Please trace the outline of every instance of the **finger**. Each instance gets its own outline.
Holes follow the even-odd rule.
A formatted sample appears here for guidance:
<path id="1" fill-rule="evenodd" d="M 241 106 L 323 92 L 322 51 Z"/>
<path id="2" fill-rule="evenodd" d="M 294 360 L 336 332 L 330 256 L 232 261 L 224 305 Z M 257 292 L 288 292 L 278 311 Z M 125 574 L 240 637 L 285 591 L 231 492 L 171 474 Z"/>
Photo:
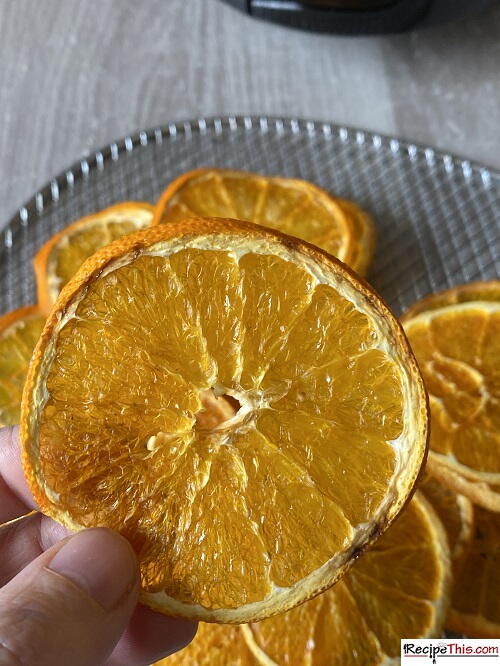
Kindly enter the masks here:
<path id="1" fill-rule="evenodd" d="M 82 531 L 55 545 L 32 562 L 0 591 L 0 663 L 10 666 L 25 664 L 32 666 L 99 666 L 108 658 L 125 629 L 137 602 L 139 577 L 136 558 L 128 542 L 117 534 L 109 530 L 99 528 Z"/>
<path id="2" fill-rule="evenodd" d="M 27 485 L 22 468 L 19 446 L 18 427 L 0 428 L 0 524 L 18 517 L 29 512 L 37 507 Z"/>
<path id="3" fill-rule="evenodd" d="M 185 647 L 195 637 L 198 623 L 167 616 L 157 613 L 142 605 L 138 605 L 135 610 L 130 623 L 105 666 L 147 666 Z"/>
<path id="4" fill-rule="evenodd" d="M 40 513 L 36 513 L 12 524 L 0 527 L 0 588 L 13 578 L 33 560 L 69 534 L 68 530 L 54 521 Z"/>
<path id="5" fill-rule="evenodd" d="M 144 606 L 139 605 L 135 610 L 130 622 L 106 666 L 116 666 L 150 664 L 182 648 L 191 641 L 196 632 L 197 624 L 156 613 Z M 0 587 L 6 584 L 32 561 L 62 539 L 68 536 L 68 530 L 49 518 L 39 513 L 28 517 L 17 523 L 0 529 L 0 551 L 2 555 L 0 562 Z"/>

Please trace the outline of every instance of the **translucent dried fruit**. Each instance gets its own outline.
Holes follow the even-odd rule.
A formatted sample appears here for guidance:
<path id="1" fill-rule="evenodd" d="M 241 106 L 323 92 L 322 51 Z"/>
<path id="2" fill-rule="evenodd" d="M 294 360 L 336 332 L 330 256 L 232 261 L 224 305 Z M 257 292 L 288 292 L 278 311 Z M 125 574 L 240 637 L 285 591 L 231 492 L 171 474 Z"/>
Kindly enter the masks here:
<path id="1" fill-rule="evenodd" d="M 249 223 L 216 219 L 196 219 L 154 227 L 120 240 L 97 253 L 66 286 L 50 316 L 30 370 L 21 427 L 26 475 L 41 508 L 68 526 L 108 525 L 128 537 L 140 557 L 144 603 L 167 612 L 217 622 L 243 622 L 283 611 L 325 589 L 341 576 L 356 555 L 393 520 L 411 491 L 426 451 L 427 403 L 420 376 L 400 326 L 379 298 L 329 255 L 301 242 Z M 223 396 L 223 408 L 213 411 L 213 403 Z"/>

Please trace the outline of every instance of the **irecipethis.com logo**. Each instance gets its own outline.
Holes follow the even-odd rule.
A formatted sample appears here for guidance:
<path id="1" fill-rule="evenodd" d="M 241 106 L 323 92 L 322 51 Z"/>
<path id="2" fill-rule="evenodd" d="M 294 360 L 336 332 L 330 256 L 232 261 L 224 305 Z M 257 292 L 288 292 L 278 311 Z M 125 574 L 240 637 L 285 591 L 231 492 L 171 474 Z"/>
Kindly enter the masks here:
<path id="1" fill-rule="evenodd" d="M 441 664 L 441 666 L 454 666 L 458 663 L 462 666 L 489 666 L 500 665 L 500 639 L 449 639 L 436 640 L 426 639 L 402 639 L 401 644 L 401 666 L 424 664 L 428 663 L 433 664 Z"/>

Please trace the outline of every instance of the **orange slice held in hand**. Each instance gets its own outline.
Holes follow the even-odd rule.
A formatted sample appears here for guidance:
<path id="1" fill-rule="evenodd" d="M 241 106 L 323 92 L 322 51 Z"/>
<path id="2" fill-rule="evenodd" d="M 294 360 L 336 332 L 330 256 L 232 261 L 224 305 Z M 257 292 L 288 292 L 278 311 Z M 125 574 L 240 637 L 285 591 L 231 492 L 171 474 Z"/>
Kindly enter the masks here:
<path id="1" fill-rule="evenodd" d="M 369 551 L 365 553 L 340 582 L 320 596 L 284 614 L 242 627 L 248 645 L 262 666 L 281 666 L 288 664 L 295 666 L 376 666 L 399 663 L 401 638 L 441 637 L 448 607 L 451 580 L 449 550 L 444 529 L 429 503 L 418 492 L 394 523 Z"/>
<path id="2" fill-rule="evenodd" d="M 0 317 L 0 426 L 14 425 L 19 423 L 21 397 L 31 355 L 45 323 L 45 318 L 40 312 L 37 306 L 26 306 L 18 309 Z"/>
<path id="3" fill-rule="evenodd" d="M 49 311 L 61 290 L 85 260 L 98 250 L 121 236 L 144 228 L 150 224 L 153 216 L 153 206 L 144 202 L 122 202 L 78 220 L 55 235 L 39 250 L 34 259 L 34 268 L 37 280 L 38 303 L 43 310 Z"/>
<path id="4" fill-rule="evenodd" d="M 449 291 L 424 300 L 422 308 L 417 304 L 411 311 L 415 316 L 404 316 L 404 327 L 419 363 L 430 398 L 432 422 L 428 468 L 433 476 L 456 492 L 466 495 L 475 503 L 491 510 L 500 511 L 500 301 L 496 301 L 496 294 L 500 293 L 499 283 L 480 283 Z M 475 300 L 475 296 L 490 296 L 492 300 Z"/>
<path id="5" fill-rule="evenodd" d="M 259 226 L 233 220 L 194 219 L 157 226 L 118 240 L 89 259 L 62 291 L 52 311 L 34 355 L 24 393 L 21 427 L 24 469 L 40 508 L 70 528 L 107 524 L 129 538 L 140 558 L 143 603 L 165 612 L 213 622 L 246 622 L 287 610 L 332 585 L 376 536 L 386 529 L 408 499 L 426 452 L 427 400 L 420 374 L 398 322 L 373 290 L 331 256 L 310 245 Z M 206 404 L 222 396 L 226 403 L 214 424 Z"/>
<path id="6" fill-rule="evenodd" d="M 369 215 L 356 205 L 346 200 L 337 200 L 322 189 L 304 180 L 264 176 L 250 172 L 213 168 L 202 168 L 183 174 L 169 185 L 162 195 L 156 208 L 154 224 L 164 224 L 191 216 L 218 217 L 228 217 L 251 221 L 299 238 L 318 246 L 337 257 L 362 274 L 366 271 L 373 255 L 375 236 L 374 224 Z"/>

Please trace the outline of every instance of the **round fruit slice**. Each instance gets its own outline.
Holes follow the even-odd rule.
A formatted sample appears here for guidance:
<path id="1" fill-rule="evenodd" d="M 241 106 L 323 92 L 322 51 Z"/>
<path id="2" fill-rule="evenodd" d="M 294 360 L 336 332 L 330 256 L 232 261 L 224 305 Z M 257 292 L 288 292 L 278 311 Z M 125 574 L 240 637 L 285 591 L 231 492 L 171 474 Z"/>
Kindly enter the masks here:
<path id="1" fill-rule="evenodd" d="M 27 373 L 30 360 L 35 346 L 42 331 L 45 321 L 45 317 L 41 315 L 37 306 L 26 306 L 0 317 L 0 426 L 14 425 L 19 423 L 22 392 Z"/>
<path id="2" fill-rule="evenodd" d="M 258 666 L 258 663 L 247 646 L 240 627 L 232 625 L 219 625 L 200 623 L 196 636 L 189 646 L 167 658 L 157 662 L 152 666 Z"/>
<path id="3" fill-rule="evenodd" d="M 432 475 L 456 492 L 466 495 L 474 502 L 492 510 L 500 511 L 500 496 L 497 487 L 500 481 L 500 302 L 470 301 L 425 311 L 405 321 L 404 327 L 419 363 L 430 398 L 432 422 L 428 467 Z"/>
<path id="4" fill-rule="evenodd" d="M 401 327 L 379 297 L 331 256 L 312 246 L 256 225 L 230 220 L 194 219 L 155 227 L 121 239 L 94 255 L 62 292 L 50 316 L 32 362 L 23 401 L 22 435 L 25 472 L 41 508 L 71 528 L 103 524 L 118 530 L 130 540 L 140 557 L 144 602 L 157 609 L 187 617 L 220 622 L 244 622 L 286 610 L 333 584 L 370 541 L 388 526 L 408 498 L 426 452 L 427 406 L 422 380 Z M 207 392 L 233 406 L 235 414 L 207 426 Z"/>
<path id="5" fill-rule="evenodd" d="M 406 321 L 423 312 L 424 312 L 455 304 L 476 301 L 500 302 L 500 280 L 493 280 L 491 281 L 479 281 L 451 288 L 441 292 L 424 297 L 407 310 L 401 318 L 402 321 Z"/>
<path id="6" fill-rule="evenodd" d="M 462 632 L 471 637 L 499 638 L 500 631 L 500 514 L 475 507 L 475 529 L 474 540 L 454 586 L 451 608 L 447 621 L 447 628 L 457 632 Z"/>
<path id="7" fill-rule="evenodd" d="M 372 261 L 375 249 L 376 235 L 374 222 L 372 217 L 358 205 L 352 201 L 344 199 L 336 198 L 336 201 L 351 221 L 353 238 L 354 238 L 352 255 L 350 259 L 349 264 L 356 272 L 363 276 L 367 274 L 369 268 Z"/>
<path id="8" fill-rule="evenodd" d="M 467 497 L 457 494 L 439 482 L 427 473 L 418 486 L 420 490 L 430 502 L 440 519 L 447 534 L 454 574 L 459 572 L 470 547 L 474 533 L 474 512 L 473 505 Z"/>
<path id="9" fill-rule="evenodd" d="M 247 220 L 270 227 L 317 245 L 350 265 L 356 242 L 354 238 L 354 224 L 358 230 L 363 225 L 353 218 L 351 212 L 347 213 L 327 192 L 306 181 L 264 176 L 249 172 L 211 168 L 195 170 L 184 174 L 170 184 L 161 197 L 156 208 L 154 222 L 163 224 L 192 216 L 217 217 L 228 217 Z"/>
<path id="10" fill-rule="evenodd" d="M 105 209 L 73 223 L 54 236 L 39 250 L 34 259 L 34 266 L 37 282 L 38 301 L 41 308 L 48 312 L 62 289 L 86 259 L 99 249 L 122 236 L 144 228 L 150 224 L 153 216 L 153 206 L 144 202 L 124 202 Z"/>
<path id="11" fill-rule="evenodd" d="M 324 594 L 289 612 L 242 628 L 249 647 L 263 666 L 281 666 L 286 663 L 295 666 L 379 666 L 399 663 L 401 638 L 424 638 L 441 636 L 448 606 L 451 579 L 448 544 L 442 525 L 430 505 L 417 493 L 398 519 L 371 549 L 363 555 L 344 578 Z"/>

